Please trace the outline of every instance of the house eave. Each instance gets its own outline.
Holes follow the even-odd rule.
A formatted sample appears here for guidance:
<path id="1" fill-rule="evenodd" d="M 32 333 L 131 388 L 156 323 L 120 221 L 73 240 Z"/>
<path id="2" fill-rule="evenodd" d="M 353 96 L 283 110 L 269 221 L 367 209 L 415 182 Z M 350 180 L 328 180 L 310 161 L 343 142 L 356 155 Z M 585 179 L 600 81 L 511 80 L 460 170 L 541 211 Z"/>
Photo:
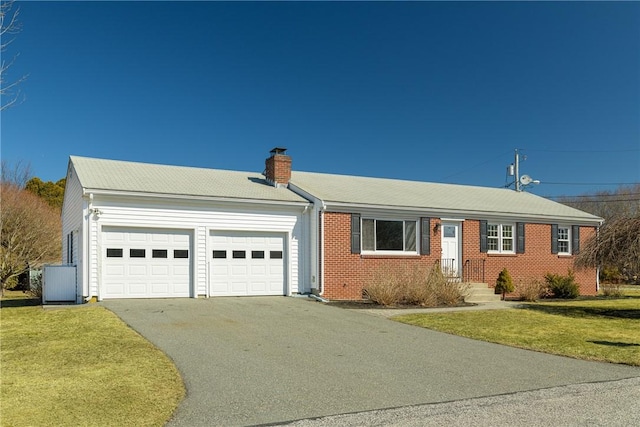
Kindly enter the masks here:
<path id="1" fill-rule="evenodd" d="M 83 197 L 88 198 L 90 194 L 113 197 L 121 197 L 144 198 L 150 200 L 182 200 L 195 201 L 232 203 L 276 206 L 304 208 L 311 204 L 307 201 L 288 201 L 269 199 L 259 199 L 235 197 L 226 197 L 180 194 L 158 193 L 138 192 L 111 190 L 88 188 L 83 187 Z"/>
<path id="2" fill-rule="evenodd" d="M 603 221 L 601 218 L 591 218 L 576 216 L 541 214 L 525 214 L 514 212 L 502 212 L 475 210 L 467 210 L 449 209 L 415 206 L 396 206 L 369 204 L 361 204 L 325 201 L 327 210 L 339 212 L 368 211 L 377 211 L 389 213 L 414 213 L 421 216 L 450 217 L 481 220 L 489 219 L 506 220 L 535 223 L 568 223 L 587 226 L 600 226 Z"/>

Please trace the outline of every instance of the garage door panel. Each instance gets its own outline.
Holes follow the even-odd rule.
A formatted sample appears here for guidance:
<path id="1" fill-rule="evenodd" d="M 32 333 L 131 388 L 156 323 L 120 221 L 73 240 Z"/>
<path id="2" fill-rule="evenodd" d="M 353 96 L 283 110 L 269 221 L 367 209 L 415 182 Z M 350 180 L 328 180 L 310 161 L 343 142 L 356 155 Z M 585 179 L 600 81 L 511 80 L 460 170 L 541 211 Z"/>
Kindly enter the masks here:
<path id="1" fill-rule="evenodd" d="M 192 268 L 191 233 L 179 230 L 110 228 L 105 226 L 102 235 L 106 254 L 110 250 L 109 257 L 103 254 L 104 270 L 103 298 L 185 297 L 191 296 L 192 282 Z"/>
<path id="2" fill-rule="evenodd" d="M 128 234 L 128 241 L 132 243 L 146 242 L 147 238 L 146 233 L 137 232 L 133 232 Z"/>
<path id="3" fill-rule="evenodd" d="M 168 243 L 170 240 L 170 236 L 167 234 L 157 234 L 153 233 L 155 234 L 151 234 L 150 238 L 151 242 L 156 243 Z"/>
<path id="4" fill-rule="evenodd" d="M 128 289 L 129 287 L 129 291 L 128 293 L 132 295 L 144 296 L 147 292 L 147 283 L 145 282 L 129 282 Z"/>
<path id="5" fill-rule="evenodd" d="M 266 276 L 267 274 L 267 266 L 265 265 L 255 265 L 251 266 L 251 275 L 254 276 Z"/>
<path id="6" fill-rule="evenodd" d="M 131 276 L 145 276 L 148 274 L 147 271 L 147 266 L 145 265 L 141 265 L 137 264 L 139 265 L 130 265 L 128 268 L 128 275 Z"/>
<path id="7" fill-rule="evenodd" d="M 123 277 L 125 274 L 125 266 L 122 264 L 115 264 L 110 265 L 107 265 L 105 269 L 107 274 L 114 277 L 118 276 Z"/>
<path id="8" fill-rule="evenodd" d="M 284 251 L 284 235 L 274 233 L 224 232 L 215 232 L 210 233 L 210 242 L 213 252 L 209 252 L 210 272 L 210 287 L 212 296 L 235 295 L 285 295 L 284 269 L 285 261 L 282 255 Z M 220 255 L 224 253 L 228 254 L 226 258 Z M 274 257 L 269 256 L 274 253 Z"/>
<path id="9" fill-rule="evenodd" d="M 163 277 L 169 275 L 169 266 L 167 265 L 152 265 L 150 274 L 153 276 L 159 276 Z"/>
<path id="10" fill-rule="evenodd" d="M 167 283 L 151 283 L 151 293 L 155 295 L 163 296 L 169 294 L 169 284 Z"/>

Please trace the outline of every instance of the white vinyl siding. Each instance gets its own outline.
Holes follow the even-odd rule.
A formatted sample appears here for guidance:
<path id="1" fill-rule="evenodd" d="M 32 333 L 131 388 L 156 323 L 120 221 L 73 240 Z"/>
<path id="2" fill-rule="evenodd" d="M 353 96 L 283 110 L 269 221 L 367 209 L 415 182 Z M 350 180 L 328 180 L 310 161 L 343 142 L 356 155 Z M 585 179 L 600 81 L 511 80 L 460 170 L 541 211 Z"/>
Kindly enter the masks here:
<path id="1" fill-rule="evenodd" d="M 100 285 L 104 276 L 101 259 L 104 246 L 102 239 L 102 227 L 143 227 L 160 229 L 167 228 L 189 231 L 193 237 L 192 249 L 193 271 L 191 276 L 193 281 L 194 296 L 208 295 L 209 289 L 208 283 L 209 273 L 208 269 L 210 253 L 208 238 L 210 230 L 249 231 L 279 233 L 286 235 L 288 240 L 285 244 L 287 251 L 287 288 L 289 293 L 306 292 L 310 291 L 310 284 L 301 282 L 300 278 L 309 277 L 309 272 L 299 270 L 299 266 L 309 265 L 300 259 L 307 255 L 299 245 L 308 216 L 302 214 L 302 206 L 268 208 L 264 206 L 243 206 L 239 204 L 207 204 L 193 203 L 190 207 L 183 201 L 172 204 L 122 202 L 111 198 L 95 196 L 93 204 L 103 213 L 97 218 L 93 217 L 89 220 L 91 244 L 90 295 L 100 297 Z"/>
<path id="2" fill-rule="evenodd" d="M 61 262 L 68 264 L 73 264 L 77 266 L 76 272 L 77 276 L 77 302 L 81 302 L 81 297 L 88 294 L 87 277 L 84 267 L 86 263 L 84 248 L 86 241 L 83 227 L 84 217 L 83 210 L 85 206 L 85 202 L 82 197 L 82 188 L 73 168 L 70 164 L 67 174 L 61 219 L 62 225 L 62 257 Z"/>

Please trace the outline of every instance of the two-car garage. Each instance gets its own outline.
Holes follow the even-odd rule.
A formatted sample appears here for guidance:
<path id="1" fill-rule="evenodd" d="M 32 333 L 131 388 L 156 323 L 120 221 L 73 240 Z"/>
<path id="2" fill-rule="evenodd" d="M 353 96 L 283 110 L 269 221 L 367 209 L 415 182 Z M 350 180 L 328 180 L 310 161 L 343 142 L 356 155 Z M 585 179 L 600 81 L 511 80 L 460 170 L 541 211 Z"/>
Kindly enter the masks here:
<path id="1" fill-rule="evenodd" d="M 102 298 L 144 298 L 193 297 L 199 293 L 193 279 L 199 259 L 194 252 L 194 235 L 193 231 L 124 227 L 104 227 L 102 231 L 103 289 Z M 206 247 L 207 281 L 205 295 L 219 296 L 286 295 L 285 275 L 286 271 L 285 233 L 220 231 L 210 231 Z"/>

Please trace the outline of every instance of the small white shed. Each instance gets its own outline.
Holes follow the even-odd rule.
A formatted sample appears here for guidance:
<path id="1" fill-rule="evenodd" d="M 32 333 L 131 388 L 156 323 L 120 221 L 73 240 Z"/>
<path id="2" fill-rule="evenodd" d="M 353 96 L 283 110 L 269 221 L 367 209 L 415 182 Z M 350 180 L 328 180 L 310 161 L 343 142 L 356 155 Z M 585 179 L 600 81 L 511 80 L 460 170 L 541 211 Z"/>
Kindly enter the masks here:
<path id="1" fill-rule="evenodd" d="M 42 284 L 43 288 L 43 294 L 42 299 L 44 304 L 62 302 L 76 302 L 77 298 L 77 281 L 76 266 L 72 265 L 45 265 L 43 272 L 43 280 Z"/>

